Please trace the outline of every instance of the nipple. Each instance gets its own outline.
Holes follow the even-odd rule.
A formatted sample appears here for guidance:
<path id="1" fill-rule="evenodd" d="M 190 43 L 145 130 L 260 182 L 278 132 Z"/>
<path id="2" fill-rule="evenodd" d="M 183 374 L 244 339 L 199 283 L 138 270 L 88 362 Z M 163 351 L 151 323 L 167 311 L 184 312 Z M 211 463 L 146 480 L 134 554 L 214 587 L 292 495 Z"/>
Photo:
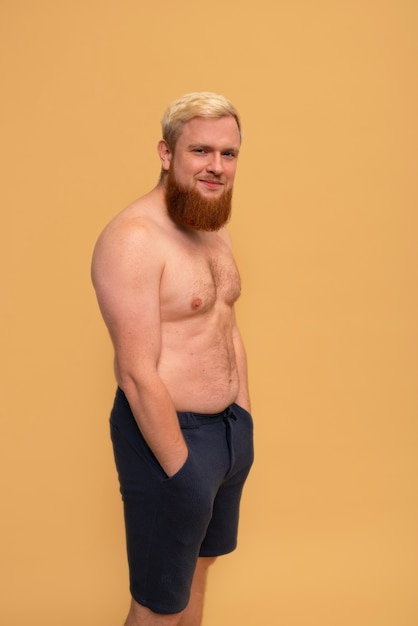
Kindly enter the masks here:
<path id="1" fill-rule="evenodd" d="M 191 307 L 194 310 L 196 310 L 201 306 L 202 302 L 201 298 L 195 298 L 192 300 Z"/>

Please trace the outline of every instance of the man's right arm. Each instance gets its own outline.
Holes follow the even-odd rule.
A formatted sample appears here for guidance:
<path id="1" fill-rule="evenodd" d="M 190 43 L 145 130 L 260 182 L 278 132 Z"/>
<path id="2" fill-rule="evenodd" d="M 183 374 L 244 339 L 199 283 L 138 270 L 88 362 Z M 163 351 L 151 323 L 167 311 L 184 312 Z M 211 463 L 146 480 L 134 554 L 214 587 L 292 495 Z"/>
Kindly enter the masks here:
<path id="1" fill-rule="evenodd" d="M 160 282 L 164 266 L 164 259 L 154 234 L 149 227 L 136 221 L 108 226 L 98 240 L 93 257 L 92 277 L 101 311 L 114 345 L 118 382 L 125 393 L 141 432 L 166 474 L 171 477 L 181 468 L 187 457 L 187 447 L 180 429 L 175 408 L 166 388 L 158 373 L 157 366 L 161 351 Z"/>

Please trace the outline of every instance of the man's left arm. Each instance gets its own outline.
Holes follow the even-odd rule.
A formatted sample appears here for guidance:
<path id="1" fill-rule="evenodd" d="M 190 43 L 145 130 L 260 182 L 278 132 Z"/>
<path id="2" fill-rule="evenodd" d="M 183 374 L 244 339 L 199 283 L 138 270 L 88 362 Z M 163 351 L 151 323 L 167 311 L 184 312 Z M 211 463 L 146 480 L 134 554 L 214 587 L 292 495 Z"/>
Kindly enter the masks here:
<path id="1" fill-rule="evenodd" d="M 236 360 L 240 383 L 239 391 L 235 402 L 250 413 L 251 413 L 251 407 L 248 382 L 248 377 L 247 358 L 245 349 L 240 332 L 236 323 L 235 314 L 234 312 L 234 316 L 232 334 Z"/>

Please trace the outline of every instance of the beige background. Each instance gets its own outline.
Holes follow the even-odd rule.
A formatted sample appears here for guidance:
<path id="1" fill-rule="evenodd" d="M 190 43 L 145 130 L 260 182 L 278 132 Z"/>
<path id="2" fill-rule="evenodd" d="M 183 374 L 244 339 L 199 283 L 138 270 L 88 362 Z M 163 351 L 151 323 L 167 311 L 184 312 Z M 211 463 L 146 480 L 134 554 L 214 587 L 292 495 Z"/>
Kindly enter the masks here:
<path id="1" fill-rule="evenodd" d="M 245 289 L 237 311 L 248 349 L 258 457 L 243 500 L 239 551 L 217 563 L 211 574 L 204 626 L 416 626 L 418 622 L 417 476 L 418 400 L 417 286 L 418 4 L 415 0 L 260 0 L 254 3 L 220 0 L 205 4 L 179 0 L 94 0 L 56 1 L 2 0 L 0 7 L 0 40 L 2 60 L 1 135 L 1 410 L 0 623 L 9 626 L 115 626 L 122 623 L 128 600 L 122 512 L 108 435 L 108 415 L 114 391 L 110 347 L 89 280 L 90 253 L 100 229 L 120 208 L 155 185 L 159 169 L 155 148 L 160 135 L 159 119 L 167 103 L 187 91 L 208 89 L 226 93 L 241 111 L 245 133 L 230 227 Z"/>

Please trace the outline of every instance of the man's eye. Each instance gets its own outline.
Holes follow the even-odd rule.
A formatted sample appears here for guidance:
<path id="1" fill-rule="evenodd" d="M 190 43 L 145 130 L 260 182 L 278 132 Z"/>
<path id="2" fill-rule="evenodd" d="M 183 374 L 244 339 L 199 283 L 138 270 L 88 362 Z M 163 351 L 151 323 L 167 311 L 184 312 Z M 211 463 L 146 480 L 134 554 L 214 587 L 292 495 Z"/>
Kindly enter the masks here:
<path id="1" fill-rule="evenodd" d="M 204 154 L 206 152 L 204 148 L 195 148 L 194 151 L 195 153 L 200 154 Z"/>

